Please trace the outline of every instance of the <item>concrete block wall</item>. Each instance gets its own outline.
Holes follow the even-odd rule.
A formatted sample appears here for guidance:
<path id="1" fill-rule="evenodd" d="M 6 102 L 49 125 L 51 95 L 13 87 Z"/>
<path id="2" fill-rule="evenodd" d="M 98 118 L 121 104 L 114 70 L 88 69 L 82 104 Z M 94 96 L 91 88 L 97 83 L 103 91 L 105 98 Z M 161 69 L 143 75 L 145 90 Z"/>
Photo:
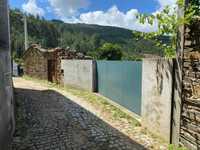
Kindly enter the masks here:
<path id="1" fill-rule="evenodd" d="M 12 135 L 14 131 L 14 125 L 15 127 L 14 120 L 14 108 L 13 93 L 12 80 L 11 59 L 10 48 L 9 31 L 8 4 L 7 0 L 1 0 L 0 3 L 0 150 L 7 150 L 9 149 L 9 145 L 11 141 Z"/>
<path id="2" fill-rule="evenodd" d="M 142 82 L 142 117 L 141 115 L 142 121 L 142 126 L 146 128 L 148 130 L 164 139 L 165 141 L 170 142 L 171 126 L 171 117 L 172 95 L 173 89 L 172 91 L 173 75 L 173 60 L 163 59 L 144 59 L 143 61 Z"/>
<path id="3" fill-rule="evenodd" d="M 95 89 L 94 85 L 95 79 L 94 73 L 95 71 L 95 66 L 94 61 L 90 60 L 62 60 L 61 63 L 61 69 L 63 70 L 64 74 L 63 81 L 65 85 L 69 85 L 84 89 L 93 92 Z"/>

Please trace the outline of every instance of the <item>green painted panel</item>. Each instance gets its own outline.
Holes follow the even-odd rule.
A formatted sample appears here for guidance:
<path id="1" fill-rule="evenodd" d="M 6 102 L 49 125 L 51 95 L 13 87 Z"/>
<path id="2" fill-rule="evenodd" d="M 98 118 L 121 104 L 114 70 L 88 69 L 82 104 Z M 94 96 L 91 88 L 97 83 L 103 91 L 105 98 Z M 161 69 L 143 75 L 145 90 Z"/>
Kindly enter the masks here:
<path id="1" fill-rule="evenodd" d="M 129 110 L 139 115 L 141 115 L 141 104 L 142 74 L 142 62 L 138 61 L 97 61 L 97 70 L 98 88 L 98 92 L 104 96 L 123 106 Z"/>

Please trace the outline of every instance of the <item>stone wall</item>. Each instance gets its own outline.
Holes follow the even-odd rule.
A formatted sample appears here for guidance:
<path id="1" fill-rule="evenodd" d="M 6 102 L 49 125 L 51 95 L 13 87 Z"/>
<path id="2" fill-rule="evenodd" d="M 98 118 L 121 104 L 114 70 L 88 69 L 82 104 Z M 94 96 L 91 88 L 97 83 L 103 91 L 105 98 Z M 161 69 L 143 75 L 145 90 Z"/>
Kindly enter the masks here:
<path id="1" fill-rule="evenodd" d="M 155 134 L 159 136 L 163 139 L 168 142 L 170 141 L 171 123 L 171 116 L 172 94 L 173 66 L 173 62 L 172 60 L 164 59 L 145 59 L 143 60 L 142 83 L 142 125 L 150 131 Z"/>
<path id="2" fill-rule="evenodd" d="M 42 53 L 36 50 L 33 50 L 29 52 L 24 59 L 24 74 L 28 76 L 38 78 L 38 79 L 47 80 L 48 78 L 48 73 L 47 58 L 44 57 Z"/>
<path id="3" fill-rule="evenodd" d="M 182 103 L 181 123 L 180 132 L 180 143 L 186 147 L 191 150 L 199 150 L 200 148 L 200 21 L 195 21 L 194 23 L 189 26 L 185 27 L 184 34 L 185 40 L 184 45 L 183 66 L 183 84 Z"/>
<path id="4" fill-rule="evenodd" d="M 15 126 L 14 115 L 14 108 L 13 93 L 12 78 L 11 61 L 10 48 L 9 31 L 8 10 L 8 5 L 7 0 L 1 0 L 0 3 L 0 150 L 6 150 L 10 149 L 8 147 L 11 141 L 11 138 L 14 131 Z"/>

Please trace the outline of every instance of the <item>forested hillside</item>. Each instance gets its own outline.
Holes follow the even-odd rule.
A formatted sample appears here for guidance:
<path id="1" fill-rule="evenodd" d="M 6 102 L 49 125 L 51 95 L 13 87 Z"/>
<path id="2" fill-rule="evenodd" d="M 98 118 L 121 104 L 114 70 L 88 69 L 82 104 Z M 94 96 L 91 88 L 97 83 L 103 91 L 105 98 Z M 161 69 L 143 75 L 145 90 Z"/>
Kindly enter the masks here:
<path id="1" fill-rule="evenodd" d="M 59 20 L 54 20 L 48 21 L 42 18 L 30 15 L 27 17 L 28 27 L 28 32 L 29 44 L 33 43 L 37 43 L 42 45 L 42 47 L 48 48 L 61 47 L 66 48 L 64 47 L 69 47 L 76 50 L 84 53 L 88 55 L 92 55 L 95 51 L 105 43 L 111 43 L 120 45 L 126 57 L 125 59 L 132 58 L 128 56 L 141 56 L 144 54 L 151 54 L 162 55 L 162 51 L 158 48 L 151 42 L 143 39 L 138 40 L 136 35 L 133 34 L 133 31 L 125 29 L 115 27 L 101 26 L 97 25 L 77 24 L 68 24 L 63 22 Z M 23 17 L 23 13 L 19 10 L 11 10 L 10 14 L 11 34 L 11 40 L 13 56 L 16 58 L 21 58 L 24 50 L 24 34 Z"/>

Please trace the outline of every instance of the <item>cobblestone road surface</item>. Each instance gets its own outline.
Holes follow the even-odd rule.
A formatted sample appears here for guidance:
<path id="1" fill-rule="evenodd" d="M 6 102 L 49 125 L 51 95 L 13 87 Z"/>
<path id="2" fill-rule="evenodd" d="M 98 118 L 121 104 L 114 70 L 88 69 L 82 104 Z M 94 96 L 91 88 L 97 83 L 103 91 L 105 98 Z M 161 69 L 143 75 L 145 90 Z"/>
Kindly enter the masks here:
<path id="1" fill-rule="evenodd" d="M 141 150 L 145 149 L 144 147 L 130 139 L 126 136 L 97 117 L 85 109 L 64 96 L 57 92 L 52 90 L 44 89 L 36 87 L 33 87 L 27 83 L 25 87 L 17 87 L 15 91 L 16 99 L 17 111 L 17 120 L 16 131 L 12 146 L 13 150 Z"/>

